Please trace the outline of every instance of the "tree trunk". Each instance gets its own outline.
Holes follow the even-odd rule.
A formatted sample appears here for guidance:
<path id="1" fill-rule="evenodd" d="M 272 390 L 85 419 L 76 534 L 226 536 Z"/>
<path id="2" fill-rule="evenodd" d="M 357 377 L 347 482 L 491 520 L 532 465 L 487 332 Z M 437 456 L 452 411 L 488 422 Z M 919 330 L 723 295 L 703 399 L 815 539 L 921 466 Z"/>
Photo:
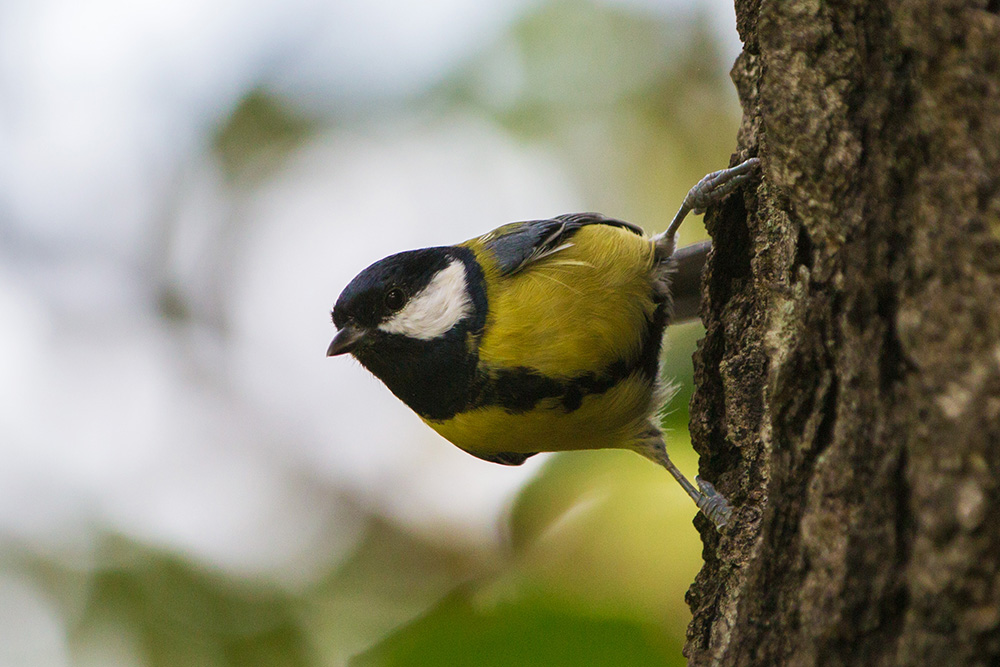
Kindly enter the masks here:
<path id="1" fill-rule="evenodd" d="M 738 26 L 746 47 L 732 72 L 745 109 L 738 156 L 763 158 L 762 181 L 708 216 L 715 246 L 707 268 L 703 316 L 708 330 L 696 356 L 696 393 L 692 401 L 692 431 L 706 477 L 737 507 L 735 523 L 721 537 L 702 519 L 706 564 L 688 594 L 694 615 L 686 651 L 692 665 L 1000 665 L 1000 123 L 1000 1 L 737 0 Z"/>

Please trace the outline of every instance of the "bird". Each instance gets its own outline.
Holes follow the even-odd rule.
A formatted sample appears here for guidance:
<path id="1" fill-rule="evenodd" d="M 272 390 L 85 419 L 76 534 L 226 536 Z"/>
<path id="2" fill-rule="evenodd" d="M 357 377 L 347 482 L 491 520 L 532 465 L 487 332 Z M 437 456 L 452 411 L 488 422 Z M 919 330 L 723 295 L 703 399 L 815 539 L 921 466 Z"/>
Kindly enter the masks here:
<path id="1" fill-rule="evenodd" d="M 610 448 L 630 449 L 665 467 L 720 531 L 731 521 L 732 507 L 711 483 L 696 477 L 695 487 L 669 459 L 659 417 L 671 391 L 660 375 L 661 346 L 668 324 L 697 318 L 702 270 L 711 244 L 707 241 L 676 249 L 676 232 L 689 212 L 701 213 L 750 178 L 760 159 L 753 157 L 733 167 L 708 174 L 690 190 L 666 231 L 649 237 L 638 225 L 594 213 L 574 213 L 546 219 L 509 223 L 463 243 L 404 251 L 379 260 L 359 273 L 338 296 L 331 314 L 337 332 L 327 350 L 328 357 L 350 354 L 437 433 L 472 456 L 494 463 L 516 467 L 537 453 Z"/>

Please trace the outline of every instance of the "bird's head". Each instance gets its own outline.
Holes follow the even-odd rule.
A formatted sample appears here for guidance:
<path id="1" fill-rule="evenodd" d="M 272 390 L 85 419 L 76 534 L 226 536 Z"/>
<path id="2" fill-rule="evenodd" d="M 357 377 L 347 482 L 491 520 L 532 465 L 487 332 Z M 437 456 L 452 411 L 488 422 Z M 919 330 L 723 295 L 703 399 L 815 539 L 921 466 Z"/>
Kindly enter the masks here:
<path id="1" fill-rule="evenodd" d="M 421 249 L 392 255 L 368 267 L 352 280 L 337 300 L 332 316 L 338 332 L 327 350 L 328 357 L 350 353 L 364 366 L 383 381 L 391 391 L 419 414 L 427 418 L 443 418 L 455 413 L 467 400 L 477 361 L 474 342 L 485 326 L 487 305 L 484 275 L 471 250 L 460 246 Z"/>
<path id="2" fill-rule="evenodd" d="M 350 353 L 365 364 L 371 354 L 379 354 L 379 347 L 411 341 L 429 342 L 442 338 L 461 324 L 469 324 L 485 307 L 485 294 L 481 286 L 482 274 L 471 252 L 461 247 L 434 247 L 400 253 L 378 261 L 364 270 L 351 281 L 337 300 L 331 316 L 338 332 L 327 351 L 328 356 Z"/>

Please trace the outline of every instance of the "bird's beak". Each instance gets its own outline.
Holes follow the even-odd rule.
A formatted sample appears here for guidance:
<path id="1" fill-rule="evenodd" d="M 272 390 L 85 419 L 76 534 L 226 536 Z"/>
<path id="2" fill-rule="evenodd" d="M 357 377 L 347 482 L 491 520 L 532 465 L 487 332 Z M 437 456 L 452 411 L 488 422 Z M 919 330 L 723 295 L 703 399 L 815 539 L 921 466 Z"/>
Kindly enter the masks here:
<path id="1" fill-rule="evenodd" d="M 365 329 L 353 325 L 347 324 L 337 334 L 328 348 L 326 356 L 330 357 L 352 352 L 363 339 L 367 333 Z"/>

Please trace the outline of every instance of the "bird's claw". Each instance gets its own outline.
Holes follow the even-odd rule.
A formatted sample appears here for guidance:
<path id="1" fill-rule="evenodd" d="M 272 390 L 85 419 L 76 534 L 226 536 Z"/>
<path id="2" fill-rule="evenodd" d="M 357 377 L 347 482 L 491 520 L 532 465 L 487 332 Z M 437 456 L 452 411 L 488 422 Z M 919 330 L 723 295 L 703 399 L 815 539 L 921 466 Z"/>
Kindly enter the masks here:
<path id="1" fill-rule="evenodd" d="M 732 515 L 732 509 L 725 497 L 717 491 L 711 483 L 696 476 L 695 481 L 701 493 L 700 498 L 696 501 L 699 508 L 715 525 L 720 532 L 728 525 Z"/>
<path id="2" fill-rule="evenodd" d="M 749 179 L 752 172 L 760 163 L 760 158 L 752 157 L 733 167 L 713 172 L 702 178 L 687 194 L 684 201 L 684 205 L 691 209 L 695 214 L 701 214 L 712 204 L 722 200 L 739 185 Z"/>

